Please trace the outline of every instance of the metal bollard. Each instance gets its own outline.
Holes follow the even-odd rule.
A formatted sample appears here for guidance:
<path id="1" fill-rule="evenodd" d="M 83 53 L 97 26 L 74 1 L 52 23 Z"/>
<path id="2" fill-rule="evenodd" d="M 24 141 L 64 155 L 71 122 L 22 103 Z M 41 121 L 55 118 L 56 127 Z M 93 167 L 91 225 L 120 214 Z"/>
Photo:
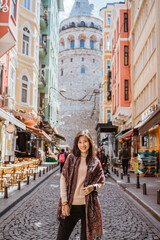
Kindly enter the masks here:
<path id="1" fill-rule="evenodd" d="M 119 176 L 119 171 L 117 169 L 116 174 L 118 178 Z"/>
<path id="2" fill-rule="evenodd" d="M 137 182 L 136 187 L 139 188 L 140 188 L 139 175 L 139 173 L 137 173 Z"/>
<path id="3" fill-rule="evenodd" d="M 27 177 L 27 185 L 29 185 L 29 174 Z"/>
<path id="4" fill-rule="evenodd" d="M 158 191 L 157 192 L 157 204 L 160 204 L 160 190 Z"/>
<path id="5" fill-rule="evenodd" d="M 41 170 L 39 170 L 39 177 L 41 177 Z"/>
<path id="6" fill-rule="evenodd" d="M 21 180 L 19 178 L 18 183 L 18 190 L 22 189 L 21 188 Z"/>
<path id="7" fill-rule="evenodd" d="M 36 180 L 36 172 L 34 172 L 33 176 L 33 180 Z"/>
<path id="8" fill-rule="evenodd" d="M 143 186 L 143 195 L 147 195 L 146 183 L 144 183 Z"/>
<path id="9" fill-rule="evenodd" d="M 121 180 L 123 180 L 123 173 L 121 173 Z"/>
<path id="10" fill-rule="evenodd" d="M 4 198 L 8 198 L 8 186 L 7 183 L 4 187 Z"/>
<path id="11" fill-rule="evenodd" d="M 127 182 L 130 183 L 130 175 L 128 173 L 127 178 Z"/>
<path id="12" fill-rule="evenodd" d="M 45 174 L 45 169 L 43 169 L 43 174 Z"/>

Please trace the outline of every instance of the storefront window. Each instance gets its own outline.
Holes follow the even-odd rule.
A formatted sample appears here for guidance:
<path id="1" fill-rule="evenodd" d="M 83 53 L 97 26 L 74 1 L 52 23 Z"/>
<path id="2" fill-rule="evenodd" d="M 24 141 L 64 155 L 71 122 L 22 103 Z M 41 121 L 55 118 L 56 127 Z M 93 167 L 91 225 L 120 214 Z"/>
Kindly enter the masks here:
<path id="1" fill-rule="evenodd" d="M 143 137 L 142 135 L 142 146 L 147 147 L 148 147 L 148 135 L 144 135 Z"/>
<path id="2" fill-rule="evenodd" d="M 150 138 L 150 147 L 152 148 L 153 147 L 152 140 L 152 136 L 151 134 L 149 140 Z"/>
<path id="3" fill-rule="evenodd" d="M 155 132 L 154 139 L 154 144 L 156 148 L 157 146 L 157 134 Z"/>

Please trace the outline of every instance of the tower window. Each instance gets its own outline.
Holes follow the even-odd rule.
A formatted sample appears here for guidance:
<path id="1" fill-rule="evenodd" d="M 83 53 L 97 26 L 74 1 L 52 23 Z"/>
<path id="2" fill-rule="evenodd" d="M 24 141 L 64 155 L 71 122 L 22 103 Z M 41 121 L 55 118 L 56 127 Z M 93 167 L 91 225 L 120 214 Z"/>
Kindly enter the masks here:
<path id="1" fill-rule="evenodd" d="M 82 38 L 80 41 L 80 48 L 84 48 L 84 40 Z"/>
<path id="2" fill-rule="evenodd" d="M 93 49 L 94 49 L 94 41 L 92 40 L 90 40 L 90 48 Z"/>
<path id="3" fill-rule="evenodd" d="M 74 49 L 74 40 L 71 40 L 71 49 Z"/>
<path id="4" fill-rule="evenodd" d="M 85 73 L 85 68 L 83 66 L 81 69 L 81 73 Z"/>

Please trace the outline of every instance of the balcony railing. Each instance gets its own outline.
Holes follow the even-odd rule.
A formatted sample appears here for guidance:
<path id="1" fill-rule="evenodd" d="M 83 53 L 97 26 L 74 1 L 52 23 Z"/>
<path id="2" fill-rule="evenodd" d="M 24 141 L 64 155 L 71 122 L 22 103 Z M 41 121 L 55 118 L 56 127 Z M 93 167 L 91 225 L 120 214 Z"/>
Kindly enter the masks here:
<path id="1" fill-rule="evenodd" d="M 45 42 L 41 42 L 39 48 L 39 56 L 40 58 L 44 58 L 47 54 L 47 44 Z"/>
<path id="2" fill-rule="evenodd" d="M 59 32 L 66 30 L 66 29 L 79 27 L 92 28 L 96 29 L 100 31 L 102 31 L 102 27 L 99 25 L 89 24 L 85 23 L 83 26 L 81 23 L 73 23 L 75 22 L 67 24 L 63 26 L 61 27 L 63 28 L 60 28 Z"/>
<path id="3" fill-rule="evenodd" d="M 45 70 L 43 69 L 39 69 L 39 87 L 41 87 L 42 83 L 45 88 L 46 85 L 46 81 L 45 76 L 46 78 Z"/>

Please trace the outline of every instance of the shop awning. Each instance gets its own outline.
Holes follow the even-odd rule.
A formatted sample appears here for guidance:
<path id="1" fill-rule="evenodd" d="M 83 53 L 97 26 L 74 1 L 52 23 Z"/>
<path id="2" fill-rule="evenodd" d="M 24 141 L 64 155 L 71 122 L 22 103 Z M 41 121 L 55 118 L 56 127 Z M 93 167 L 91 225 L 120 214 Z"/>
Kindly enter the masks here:
<path id="1" fill-rule="evenodd" d="M 116 135 L 115 136 L 118 141 L 119 139 L 119 138 L 125 134 L 127 132 L 131 130 L 132 129 L 128 129 L 124 130 L 120 132 Z"/>
<path id="2" fill-rule="evenodd" d="M 142 126 L 139 127 L 139 134 L 142 135 L 143 135 L 148 132 L 148 130 L 158 124 L 160 124 L 160 108 L 158 108 L 145 122 Z"/>
<path id="3" fill-rule="evenodd" d="M 131 137 L 135 135 L 138 135 L 138 133 L 136 129 L 130 129 L 132 130 L 128 131 L 119 137 L 118 140 L 127 139 L 125 138 Z"/>
<path id="4" fill-rule="evenodd" d="M 28 126 L 25 126 L 27 127 L 25 128 L 30 130 L 36 135 L 45 137 L 47 140 L 51 141 L 51 137 L 46 133 L 42 130 L 40 129 Z"/>
<path id="5" fill-rule="evenodd" d="M 59 134 L 54 134 L 54 136 L 64 141 L 66 141 L 65 137 Z"/>
<path id="6" fill-rule="evenodd" d="M 26 129 L 26 125 L 17 119 L 12 115 L 8 112 L 7 112 L 0 108 L 0 118 L 8 121 L 12 124 L 24 130 Z"/>
<path id="7" fill-rule="evenodd" d="M 108 133 L 106 132 L 111 133 L 117 133 L 117 131 L 118 127 L 113 125 L 112 126 L 112 122 L 107 122 L 109 123 L 99 123 L 97 124 L 96 129 L 97 133 Z"/>

